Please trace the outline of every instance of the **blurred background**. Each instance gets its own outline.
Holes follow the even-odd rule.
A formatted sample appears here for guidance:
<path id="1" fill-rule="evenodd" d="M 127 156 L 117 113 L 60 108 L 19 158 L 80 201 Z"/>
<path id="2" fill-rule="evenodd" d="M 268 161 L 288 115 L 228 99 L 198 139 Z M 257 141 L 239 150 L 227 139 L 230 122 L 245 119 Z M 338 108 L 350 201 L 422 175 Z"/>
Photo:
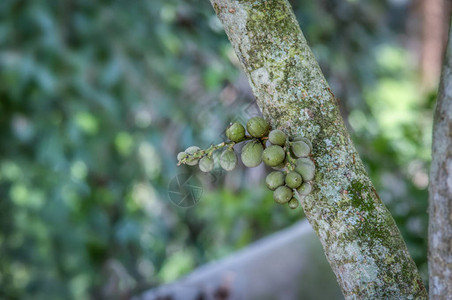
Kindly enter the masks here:
<path id="1" fill-rule="evenodd" d="M 239 168 L 227 174 L 218 170 L 210 174 L 202 174 L 194 168 L 176 167 L 176 154 L 192 144 L 204 147 L 222 140 L 224 130 L 230 121 L 247 119 L 259 113 L 247 82 L 219 21 L 207 0 L 92 1 L 88 0 L 47 1 L 1 0 L 0 5 L 0 299 L 77 299 L 126 298 L 174 280 L 206 263 L 226 256 L 258 239 L 287 227 L 304 217 L 302 211 L 275 205 L 263 182 L 267 170 L 262 166 L 252 169 Z M 341 109 L 354 141 L 380 196 L 393 215 L 425 281 L 427 277 L 427 192 L 433 110 L 447 32 L 448 0 L 411 1 L 407 0 L 332 0 L 310 1 L 292 0 L 292 4 L 302 29 L 336 96 L 340 99 Z M 203 191 L 198 203 L 191 208 L 177 207 L 168 198 L 168 185 L 179 174 L 191 174 L 198 180 Z"/>

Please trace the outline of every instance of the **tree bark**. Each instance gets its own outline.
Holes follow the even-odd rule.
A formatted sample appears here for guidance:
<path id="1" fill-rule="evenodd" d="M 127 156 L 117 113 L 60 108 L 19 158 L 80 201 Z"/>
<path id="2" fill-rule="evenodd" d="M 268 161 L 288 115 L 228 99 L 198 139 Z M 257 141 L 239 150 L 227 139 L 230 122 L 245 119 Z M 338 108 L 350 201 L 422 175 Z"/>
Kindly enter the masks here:
<path id="1" fill-rule="evenodd" d="M 307 217 L 320 239 L 327 258 L 336 276 L 345 298 L 352 299 L 427 299 L 427 294 L 415 265 L 392 217 L 378 196 L 366 172 L 340 116 L 336 101 L 305 39 L 287 0 L 250 1 L 246 0 L 210 0 L 225 30 L 245 72 L 264 117 L 271 122 L 273 128 L 278 128 L 291 135 L 301 134 L 313 142 L 312 156 L 317 169 L 313 194 L 305 198 L 301 203 Z"/>
<path id="2" fill-rule="evenodd" d="M 449 34 L 449 39 L 442 72 L 434 120 L 433 135 L 432 160 L 430 174 L 429 197 L 429 263 L 430 295 L 431 299 L 450 299 L 452 295 L 452 182 L 452 22 Z"/>

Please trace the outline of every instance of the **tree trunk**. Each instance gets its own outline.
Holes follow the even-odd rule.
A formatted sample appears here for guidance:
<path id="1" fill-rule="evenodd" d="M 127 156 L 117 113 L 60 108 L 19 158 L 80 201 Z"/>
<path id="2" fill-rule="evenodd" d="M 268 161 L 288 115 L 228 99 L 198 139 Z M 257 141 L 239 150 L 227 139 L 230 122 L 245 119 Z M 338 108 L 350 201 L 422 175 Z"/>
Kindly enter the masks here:
<path id="1" fill-rule="evenodd" d="M 429 90 L 437 86 L 441 70 L 441 63 L 444 52 L 447 35 L 450 6 L 450 0 L 421 0 L 422 20 L 421 67 L 422 82 L 425 89 Z"/>
<path id="2" fill-rule="evenodd" d="M 271 122 L 273 128 L 278 128 L 291 135 L 302 134 L 313 142 L 312 155 L 317 169 L 313 194 L 305 198 L 301 203 L 307 217 L 320 239 L 327 258 L 336 276 L 345 298 L 350 299 L 427 299 L 427 294 L 415 265 L 392 217 L 378 196 L 353 145 L 339 112 L 335 99 L 301 31 L 291 8 L 287 0 L 250 1 L 240 0 L 210 0 L 220 19 L 245 72 L 265 118 Z"/>
<path id="3" fill-rule="evenodd" d="M 430 295 L 431 299 L 450 299 L 452 296 L 452 236 L 452 22 L 449 34 L 449 39 L 440 84 L 434 121 L 433 135 L 432 160 L 430 175 L 429 198 L 429 263 Z"/>

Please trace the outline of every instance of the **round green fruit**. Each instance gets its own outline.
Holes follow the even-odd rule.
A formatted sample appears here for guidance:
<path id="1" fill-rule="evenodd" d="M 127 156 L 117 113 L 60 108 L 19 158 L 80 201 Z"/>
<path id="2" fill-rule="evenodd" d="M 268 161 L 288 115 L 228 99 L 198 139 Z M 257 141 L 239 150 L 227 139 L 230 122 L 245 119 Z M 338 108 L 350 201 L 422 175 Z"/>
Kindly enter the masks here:
<path id="1" fill-rule="evenodd" d="M 220 164 L 223 169 L 227 171 L 231 171 L 236 167 L 237 163 L 237 156 L 234 151 L 235 150 L 229 149 L 227 149 L 221 154 L 220 159 Z"/>
<path id="2" fill-rule="evenodd" d="M 214 160 L 210 157 L 206 157 L 208 156 L 204 157 L 199 161 L 199 167 L 202 172 L 208 172 L 212 171 L 212 170 L 214 166 Z"/>
<path id="3" fill-rule="evenodd" d="M 303 141 L 296 141 L 291 143 L 291 150 L 293 154 L 297 157 L 306 157 L 308 156 L 310 152 L 310 148 L 308 144 L 307 144 Z"/>
<path id="4" fill-rule="evenodd" d="M 292 209 L 296 209 L 299 205 L 299 203 L 297 199 L 296 198 L 292 198 L 288 203 L 288 206 Z"/>
<path id="5" fill-rule="evenodd" d="M 312 145 L 311 141 L 307 138 L 300 135 L 296 136 L 293 140 L 294 141 L 302 141 L 306 143 L 310 147 L 310 151 L 312 151 Z"/>
<path id="6" fill-rule="evenodd" d="M 189 146 L 185 151 L 186 154 L 192 155 L 196 153 L 196 152 L 200 150 L 200 148 L 196 146 Z M 192 158 L 188 157 L 186 161 L 186 164 L 192 166 L 197 165 L 199 161 L 199 158 Z"/>
<path id="7" fill-rule="evenodd" d="M 189 156 L 188 155 L 188 154 L 184 152 L 179 152 L 177 156 L 177 160 L 180 161 Z"/>
<path id="8" fill-rule="evenodd" d="M 286 166 L 287 160 L 285 159 L 282 163 L 276 166 L 272 167 L 272 169 L 277 170 L 281 170 L 285 168 Z"/>
<path id="9" fill-rule="evenodd" d="M 237 122 L 236 122 L 232 124 L 226 129 L 226 135 L 228 139 L 234 142 L 240 142 L 244 140 L 245 138 L 245 130 L 244 126 Z"/>
<path id="10" fill-rule="evenodd" d="M 288 203 L 293 196 L 293 193 L 291 189 L 286 186 L 280 186 L 274 191 L 273 195 L 274 201 L 280 204 Z"/>
<path id="11" fill-rule="evenodd" d="M 284 162 L 285 156 L 285 152 L 283 148 L 277 145 L 271 145 L 263 151 L 262 158 L 263 162 L 267 165 L 271 167 L 274 167 L 279 165 Z"/>
<path id="12" fill-rule="evenodd" d="M 263 149 L 262 143 L 258 140 L 253 140 L 247 143 L 246 143 L 242 149 L 241 156 L 242 161 L 245 166 L 250 168 L 258 166 L 262 161 L 262 157 Z"/>
<path id="13" fill-rule="evenodd" d="M 284 185 L 284 173 L 279 171 L 274 171 L 267 175 L 265 182 L 267 187 L 271 190 L 274 190 L 279 187 L 283 185 Z"/>
<path id="14" fill-rule="evenodd" d="M 196 146 L 192 146 L 188 147 L 185 151 L 185 153 L 189 154 L 193 154 L 200 150 L 200 148 Z"/>
<path id="15" fill-rule="evenodd" d="M 270 126 L 268 122 L 261 117 L 252 117 L 247 123 L 247 130 L 250 135 L 257 138 L 260 138 L 267 135 L 270 129 Z"/>
<path id="16" fill-rule="evenodd" d="M 294 172 L 292 171 L 287 174 L 285 178 L 285 182 L 288 187 L 295 189 L 299 187 L 302 183 L 302 179 L 301 175 L 296 172 Z"/>
<path id="17" fill-rule="evenodd" d="M 315 166 L 313 162 L 312 162 L 310 158 L 301 158 L 297 159 L 296 164 L 295 171 L 301 175 L 304 182 L 305 181 L 310 181 L 314 179 L 315 171 Z"/>
<path id="18" fill-rule="evenodd" d="M 311 183 L 307 182 L 304 182 L 297 190 L 297 191 L 300 195 L 305 196 L 311 193 L 312 189 L 312 187 Z"/>
<path id="19" fill-rule="evenodd" d="M 277 145 L 284 146 L 286 142 L 286 134 L 282 131 L 277 129 L 270 131 L 268 138 L 269 136 L 269 140 L 273 145 Z"/>

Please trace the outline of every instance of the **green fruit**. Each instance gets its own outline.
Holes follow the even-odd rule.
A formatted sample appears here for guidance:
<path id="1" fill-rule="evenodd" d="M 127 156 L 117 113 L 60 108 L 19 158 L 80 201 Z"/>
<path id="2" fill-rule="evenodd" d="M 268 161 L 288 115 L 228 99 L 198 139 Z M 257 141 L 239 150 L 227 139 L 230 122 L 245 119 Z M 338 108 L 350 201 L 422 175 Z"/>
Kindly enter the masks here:
<path id="1" fill-rule="evenodd" d="M 231 171 L 236 167 L 237 163 L 237 156 L 234 151 L 235 150 L 229 149 L 227 149 L 221 154 L 220 159 L 220 164 L 223 169 L 227 171 Z"/>
<path id="2" fill-rule="evenodd" d="M 293 193 L 291 189 L 286 186 L 280 186 L 274 191 L 273 195 L 274 201 L 280 204 L 282 204 L 286 203 L 293 197 Z"/>
<path id="3" fill-rule="evenodd" d="M 200 150 L 200 148 L 196 146 L 191 146 L 187 148 L 184 152 L 188 154 L 193 154 Z"/>
<path id="4" fill-rule="evenodd" d="M 303 141 L 296 141 L 291 143 L 291 150 L 293 154 L 297 157 L 306 157 L 308 156 L 310 152 L 310 148 L 308 144 L 307 144 Z"/>
<path id="5" fill-rule="evenodd" d="M 250 135 L 257 138 L 260 138 L 267 135 L 270 129 L 270 126 L 268 122 L 261 117 L 252 117 L 247 123 L 247 129 Z"/>
<path id="6" fill-rule="evenodd" d="M 199 159 L 195 158 L 187 158 L 186 161 L 186 165 L 193 166 L 197 165 L 199 161 Z"/>
<path id="7" fill-rule="evenodd" d="M 271 144 L 277 145 L 284 146 L 286 142 L 286 134 L 280 130 L 275 129 L 277 130 L 272 130 L 269 134 L 269 140 Z"/>
<path id="8" fill-rule="evenodd" d="M 302 177 L 303 181 L 309 181 L 313 180 L 315 173 L 315 167 L 314 163 L 309 159 L 311 158 L 301 158 L 297 159 L 296 164 L 295 171 L 299 173 Z"/>
<path id="9" fill-rule="evenodd" d="M 311 183 L 307 182 L 304 182 L 297 190 L 297 191 L 300 195 L 305 196 L 311 193 L 312 189 L 312 187 Z"/>
<path id="10" fill-rule="evenodd" d="M 184 152 L 179 152 L 177 155 L 177 160 L 180 161 L 189 156 L 188 155 L 188 154 Z"/>
<path id="11" fill-rule="evenodd" d="M 263 146 L 259 140 L 253 140 L 247 143 L 246 143 L 244 147 L 242 148 L 241 157 L 243 164 L 247 167 L 255 167 L 259 165 L 262 161 Z"/>
<path id="12" fill-rule="evenodd" d="M 267 186 L 270 190 L 274 190 L 279 187 L 283 185 L 284 185 L 284 174 L 283 172 L 275 171 L 267 175 L 265 182 Z"/>
<path id="13" fill-rule="evenodd" d="M 298 188 L 302 183 L 302 179 L 301 175 L 296 172 L 292 172 L 294 171 L 287 173 L 285 180 L 286 185 L 291 188 Z"/>
<path id="14" fill-rule="evenodd" d="M 306 143 L 310 147 L 310 151 L 312 151 L 312 145 L 311 141 L 307 138 L 300 135 L 296 136 L 293 140 L 294 141 L 302 141 Z"/>
<path id="15" fill-rule="evenodd" d="M 286 158 L 282 163 L 274 167 L 272 167 L 272 169 L 277 170 L 281 170 L 285 168 L 286 166 L 286 162 L 287 164 Z"/>
<path id="16" fill-rule="evenodd" d="M 222 153 L 218 151 L 216 151 L 212 153 L 212 157 L 214 161 L 214 168 L 216 168 L 221 167 L 220 162 L 220 158 Z"/>
<path id="17" fill-rule="evenodd" d="M 212 171 L 212 170 L 214 166 L 214 160 L 210 157 L 206 157 L 208 156 L 204 157 L 199 161 L 199 167 L 202 172 L 208 172 Z"/>
<path id="18" fill-rule="evenodd" d="M 237 122 L 236 122 L 232 124 L 226 129 L 226 135 L 228 139 L 234 142 L 240 142 L 244 140 L 245 136 L 245 130 L 244 126 Z"/>
<path id="19" fill-rule="evenodd" d="M 274 167 L 279 165 L 284 161 L 285 157 L 285 152 L 283 148 L 279 146 L 275 145 L 271 145 L 263 151 L 262 158 L 263 162 L 267 165 L 271 167 Z"/>
<path id="20" fill-rule="evenodd" d="M 189 146 L 185 151 L 186 154 L 192 155 L 196 153 L 196 152 L 200 150 L 200 148 L 196 146 Z M 196 165 L 199 161 L 199 158 L 192 158 L 188 157 L 186 161 L 186 164 L 192 166 Z"/>
<path id="21" fill-rule="evenodd" d="M 297 199 L 296 198 L 292 198 L 288 203 L 288 206 L 292 209 L 296 209 L 299 205 L 299 203 Z"/>

